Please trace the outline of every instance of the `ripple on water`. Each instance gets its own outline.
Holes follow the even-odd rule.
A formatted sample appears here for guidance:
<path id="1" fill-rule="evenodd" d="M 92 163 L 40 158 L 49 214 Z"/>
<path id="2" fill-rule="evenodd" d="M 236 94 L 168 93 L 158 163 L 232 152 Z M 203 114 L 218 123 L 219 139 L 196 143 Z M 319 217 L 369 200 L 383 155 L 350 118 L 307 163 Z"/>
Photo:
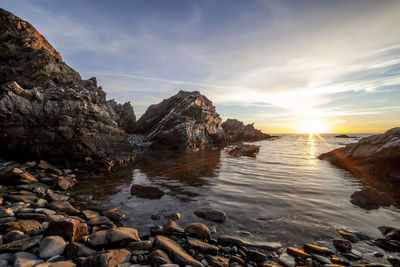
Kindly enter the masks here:
<path id="1" fill-rule="evenodd" d="M 362 183 L 346 171 L 336 168 L 329 163 L 315 158 L 320 154 L 331 150 L 344 144 L 357 141 L 357 139 L 339 140 L 332 135 L 322 135 L 323 140 L 314 136 L 302 135 L 284 135 L 279 140 L 256 142 L 261 148 L 256 158 L 233 158 L 228 155 L 227 149 L 220 151 L 204 151 L 199 153 L 151 158 L 137 162 L 132 166 L 116 171 L 109 176 L 84 178 L 75 190 L 79 193 L 92 193 L 96 199 L 104 200 L 105 204 L 121 206 L 121 210 L 127 214 L 126 225 L 138 228 L 141 233 L 147 232 L 150 225 L 161 222 L 149 220 L 152 214 L 160 213 L 179 212 L 183 215 L 179 222 L 183 227 L 187 223 L 195 220 L 203 222 L 210 226 L 215 225 L 220 233 L 236 234 L 245 238 L 250 232 L 252 240 L 279 240 L 285 243 L 293 242 L 300 244 L 326 238 L 336 237 L 335 227 L 346 226 L 363 231 L 372 236 L 379 236 L 377 227 L 381 225 L 399 226 L 400 216 L 399 209 L 393 207 L 367 211 L 351 204 L 349 200 L 351 194 L 362 187 Z M 140 199 L 130 195 L 130 187 L 132 183 L 156 185 L 167 193 L 159 200 Z M 229 219 L 224 225 L 204 221 L 193 214 L 195 208 L 206 206 L 220 208 L 227 212 Z M 380 190 L 384 190 L 399 200 L 400 192 L 378 181 L 368 181 L 368 184 L 378 185 Z"/>

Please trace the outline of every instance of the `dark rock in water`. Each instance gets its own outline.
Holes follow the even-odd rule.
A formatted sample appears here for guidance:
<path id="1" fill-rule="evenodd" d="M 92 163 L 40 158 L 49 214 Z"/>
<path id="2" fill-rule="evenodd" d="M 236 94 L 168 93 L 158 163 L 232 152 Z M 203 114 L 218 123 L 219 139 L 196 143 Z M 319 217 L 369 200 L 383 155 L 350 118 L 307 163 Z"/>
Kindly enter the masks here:
<path id="1" fill-rule="evenodd" d="M 225 212 L 219 209 L 207 208 L 199 208 L 201 209 L 196 209 L 194 212 L 197 216 L 206 220 L 208 220 L 216 222 L 224 223 L 228 218 Z"/>
<path id="2" fill-rule="evenodd" d="M 387 256 L 387 261 L 389 261 L 392 266 L 395 267 L 400 267 L 400 258 L 397 258 L 390 256 L 388 258 Z"/>
<path id="3" fill-rule="evenodd" d="M 375 240 L 374 239 L 373 244 L 374 244 L 383 249 L 387 251 L 395 251 L 400 252 L 400 243 L 399 241 L 382 238 L 379 238 Z"/>
<path id="4" fill-rule="evenodd" d="M 116 121 L 120 127 L 124 129 L 127 133 L 132 133 L 135 131 L 136 125 L 136 117 L 132 106 L 129 101 L 123 104 L 119 104 L 114 100 L 108 100 L 107 103 L 111 109 L 109 109 L 110 114 L 111 113 L 115 112 L 114 116 L 116 119 Z"/>
<path id="5" fill-rule="evenodd" d="M 221 124 L 221 120 L 210 100 L 196 91 L 193 92 L 181 91 L 178 94 L 162 101 L 158 104 L 150 106 L 137 122 L 137 133 L 146 135 L 145 141 L 153 142 L 153 147 L 159 149 L 167 148 L 174 149 L 181 151 L 197 151 L 223 142 L 224 138 L 224 132 Z"/>
<path id="6" fill-rule="evenodd" d="M 165 251 L 172 260 L 173 262 L 178 264 L 181 266 L 190 265 L 194 267 L 203 267 L 203 264 L 202 264 L 194 259 L 184 250 L 176 243 L 172 240 L 164 236 L 157 236 L 155 240 L 155 244 L 158 249 Z"/>
<path id="7" fill-rule="evenodd" d="M 249 157 L 256 157 L 256 155 L 259 151 L 260 146 L 252 145 L 246 145 L 242 144 L 237 146 L 236 147 L 229 151 L 229 155 L 230 155 L 234 157 L 246 156 Z"/>
<path id="8" fill-rule="evenodd" d="M 388 206 L 395 205 L 396 203 L 394 199 L 387 194 L 383 192 L 379 192 L 378 190 L 368 187 L 366 187 L 360 191 L 354 192 L 351 196 L 351 203 L 365 209 L 376 209 L 382 206 Z"/>
<path id="9" fill-rule="evenodd" d="M 136 184 L 133 184 L 131 188 L 131 195 L 135 195 L 135 196 L 140 198 L 157 199 L 162 197 L 165 193 L 164 191 L 156 187 L 152 186 L 148 186 Z"/>
<path id="10" fill-rule="evenodd" d="M 400 157 L 400 127 L 389 129 L 386 133 L 363 138 L 356 143 L 348 145 L 320 155 L 319 158 L 328 161 L 337 166 L 348 170 L 361 179 L 367 179 L 370 177 L 376 177 L 380 179 L 400 179 L 400 171 L 399 167 Z"/>
<path id="11" fill-rule="evenodd" d="M 221 245 L 237 246 L 241 246 L 245 245 L 246 242 L 243 240 L 239 238 L 227 235 L 222 235 L 218 237 L 218 243 L 223 244 Z"/>
<path id="12" fill-rule="evenodd" d="M 345 266 L 351 265 L 348 263 L 350 262 L 348 262 L 345 260 L 339 257 L 335 256 L 331 256 L 331 262 L 334 264 Z"/>
<path id="13" fill-rule="evenodd" d="M 332 240 L 333 244 L 338 251 L 343 252 L 351 252 L 352 246 L 351 242 L 350 241 L 346 239 L 337 238 Z"/>
<path id="14" fill-rule="evenodd" d="M 256 141 L 265 140 L 273 138 L 273 137 L 267 134 L 261 132 L 261 131 L 254 128 L 253 124 L 244 125 L 243 122 L 239 121 L 235 119 L 227 119 L 226 121 L 222 123 L 222 128 L 224 129 L 226 136 L 226 140 L 229 144 L 229 142 L 248 141 Z"/>
<path id="15" fill-rule="evenodd" d="M 387 239 L 393 240 L 400 241 L 400 229 L 394 228 L 393 227 L 381 226 L 382 227 L 378 227 L 378 228 L 384 237 Z"/>
<path id="16" fill-rule="evenodd" d="M 101 167 L 106 168 L 115 163 L 132 159 L 132 148 L 127 140 L 125 131 L 118 127 L 115 116 L 109 112 L 110 108 L 106 102 L 106 95 L 102 88 L 97 86 L 97 79 L 82 80 L 79 74 L 62 61 L 62 57 L 32 25 L 9 12 L 0 9 L 0 86 L 0 127 L 2 131 L 0 137 L 1 157 L 10 158 L 45 159 L 63 165 L 84 165 L 89 162 L 98 163 Z"/>
<path id="17" fill-rule="evenodd" d="M 341 134 L 343 135 L 337 135 L 334 137 L 339 138 L 353 138 L 345 134 Z"/>
<path id="18" fill-rule="evenodd" d="M 211 233 L 207 226 L 205 224 L 197 222 L 194 222 L 190 224 L 185 228 L 185 234 L 198 238 L 202 240 L 210 240 L 211 236 Z"/>

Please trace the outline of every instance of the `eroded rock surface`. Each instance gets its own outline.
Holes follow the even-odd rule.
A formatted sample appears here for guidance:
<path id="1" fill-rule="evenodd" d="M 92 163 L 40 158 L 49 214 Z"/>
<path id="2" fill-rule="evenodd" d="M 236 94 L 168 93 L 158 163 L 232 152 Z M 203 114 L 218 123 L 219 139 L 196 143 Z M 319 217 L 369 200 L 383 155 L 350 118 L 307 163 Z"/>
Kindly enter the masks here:
<path id="1" fill-rule="evenodd" d="M 222 120 L 216 112 L 215 108 L 210 100 L 196 91 L 193 92 L 181 91 L 178 94 L 162 101 L 158 104 L 150 106 L 137 122 L 137 133 L 146 135 L 145 141 L 149 141 L 153 142 L 153 147 L 175 149 L 181 151 L 196 151 L 219 144 L 224 140 L 224 132 L 221 124 Z"/>
<path id="2" fill-rule="evenodd" d="M 125 131 L 118 127 L 117 118 L 109 110 L 110 108 L 106 102 L 106 95 L 102 88 L 97 86 L 97 79 L 82 80 L 79 74 L 71 68 L 63 61 L 61 56 L 32 25 L 9 12 L 0 8 L 0 126 L 2 130 L 0 136 L 1 156 L 5 158 L 13 158 L 46 159 L 55 163 L 65 163 L 82 164 L 96 161 L 104 166 L 120 160 L 127 160 L 132 158 L 131 147 L 127 140 Z"/>

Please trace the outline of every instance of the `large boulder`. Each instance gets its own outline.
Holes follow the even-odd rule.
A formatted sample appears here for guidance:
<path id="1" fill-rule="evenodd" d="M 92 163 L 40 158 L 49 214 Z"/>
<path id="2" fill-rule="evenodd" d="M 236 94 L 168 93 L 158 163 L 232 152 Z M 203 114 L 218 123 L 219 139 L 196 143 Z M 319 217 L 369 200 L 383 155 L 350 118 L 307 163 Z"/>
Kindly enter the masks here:
<path id="1" fill-rule="evenodd" d="M 370 177 L 375 177 L 379 179 L 400 179 L 400 126 L 389 130 L 383 134 L 375 135 L 363 138 L 356 143 L 350 144 L 344 147 L 336 149 L 330 152 L 322 154 L 318 158 L 329 161 L 333 164 L 337 166 L 348 170 L 361 179 L 367 179 Z"/>
<path id="2" fill-rule="evenodd" d="M 46 159 L 61 165 L 73 165 L 84 164 L 91 162 L 107 166 L 132 158 L 132 148 L 127 140 L 125 131 L 118 126 L 115 114 L 109 111 L 110 108 L 106 101 L 106 95 L 102 88 L 97 86 L 97 79 L 82 80 L 79 74 L 62 61 L 62 57 L 32 25 L 9 12 L 0 8 L 0 126 L 2 130 L 0 136 L 1 157 L 7 158 Z"/>
<path id="3" fill-rule="evenodd" d="M 244 123 L 236 119 L 228 119 L 222 123 L 222 126 L 225 132 L 226 136 L 226 140 L 227 142 L 250 141 L 258 141 L 265 140 L 273 138 L 273 137 L 269 135 L 264 133 L 260 130 L 254 128 L 254 124 L 252 124 L 244 125 Z"/>
<path id="4" fill-rule="evenodd" d="M 141 134 L 146 136 L 145 141 L 153 142 L 153 146 L 159 149 L 165 148 L 174 149 L 181 151 L 197 151 L 221 143 L 224 138 L 224 132 L 221 124 L 221 120 L 210 100 L 196 91 L 193 92 L 181 91 L 178 94 L 162 101 L 158 104 L 150 106 L 137 122 L 137 128 L 136 133 Z"/>

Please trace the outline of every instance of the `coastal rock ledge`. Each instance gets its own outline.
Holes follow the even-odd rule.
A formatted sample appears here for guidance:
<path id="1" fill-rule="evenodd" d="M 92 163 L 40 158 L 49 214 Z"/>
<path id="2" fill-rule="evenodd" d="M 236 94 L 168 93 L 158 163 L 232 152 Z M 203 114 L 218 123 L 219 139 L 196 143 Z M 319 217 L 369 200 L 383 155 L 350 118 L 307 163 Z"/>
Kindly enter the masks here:
<path id="1" fill-rule="evenodd" d="M 381 179 L 400 179 L 400 126 L 389 130 L 383 134 L 375 135 L 360 139 L 358 143 L 353 143 L 341 148 L 336 149 L 330 152 L 322 154 L 318 158 L 329 161 L 333 164 L 337 166 L 348 170 L 361 179 L 366 179 L 372 176 Z"/>
<path id="2" fill-rule="evenodd" d="M 132 149 L 126 137 L 126 133 L 123 128 L 118 126 L 117 121 L 121 123 L 125 116 L 118 110 L 113 112 L 112 108 L 106 101 L 106 95 L 102 88 L 97 86 L 96 77 L 84 81 L 80 75 L 65 63 L 61 56 L 31 24 L 0 8 L 0 134 L 0 144 L 1 150 L 0 157 L 19 160 L 44 159 L 56 164 L 67 166 L 76 166 L 90 162 L 108 167 L 115 163 L 132 159 Z M 123 110 L 128 110 L 131 116 L 134 112 L 125 105 Z M 131 120 L 130 125 L 135 123 Z"/>

